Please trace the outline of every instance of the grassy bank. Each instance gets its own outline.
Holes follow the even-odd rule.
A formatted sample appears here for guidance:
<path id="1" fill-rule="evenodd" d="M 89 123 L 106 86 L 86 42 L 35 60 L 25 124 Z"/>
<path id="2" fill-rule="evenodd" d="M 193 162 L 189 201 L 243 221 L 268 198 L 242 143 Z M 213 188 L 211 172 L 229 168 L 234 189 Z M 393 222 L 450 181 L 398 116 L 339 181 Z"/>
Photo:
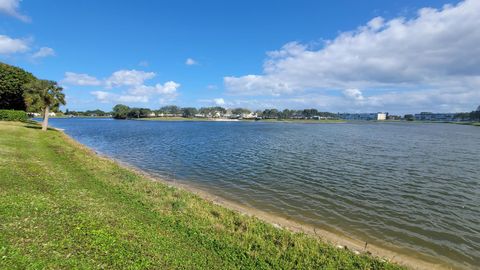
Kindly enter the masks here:
<path id="1" fill-rule="evenodd" d="M 156 182 L 120 166 L 115 162 L 96 156 L 93 152 L 74 142 L 59 131 L 51 130 L 42 133 L 36 125 L 13 122 L 0 122 L 0 269 L 68 269 L 75 268 L 138 269 L 272 269 L 399 269 L 400 267 L 366 255 L 357 255 L 347 250 L 337 248 L 308 236 L 278 229 L 255 218 L 246 216 L 213 204 L 191 193 Z"/>

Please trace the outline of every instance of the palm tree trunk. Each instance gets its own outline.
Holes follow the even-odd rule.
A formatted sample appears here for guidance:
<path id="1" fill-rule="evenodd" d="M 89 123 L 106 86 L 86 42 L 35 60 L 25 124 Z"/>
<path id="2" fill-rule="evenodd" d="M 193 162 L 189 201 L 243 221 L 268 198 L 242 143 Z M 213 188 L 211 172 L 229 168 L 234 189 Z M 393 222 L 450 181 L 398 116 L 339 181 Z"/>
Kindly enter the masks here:
<path id="1" fill-rule="evenodd" d="M 47 130 L 48 126 L 49 110 L 49 106 L 46 106 L 46 107 L 44 111 L 44 115 L 42 125 L 42 130 L 45 131 Z"/>

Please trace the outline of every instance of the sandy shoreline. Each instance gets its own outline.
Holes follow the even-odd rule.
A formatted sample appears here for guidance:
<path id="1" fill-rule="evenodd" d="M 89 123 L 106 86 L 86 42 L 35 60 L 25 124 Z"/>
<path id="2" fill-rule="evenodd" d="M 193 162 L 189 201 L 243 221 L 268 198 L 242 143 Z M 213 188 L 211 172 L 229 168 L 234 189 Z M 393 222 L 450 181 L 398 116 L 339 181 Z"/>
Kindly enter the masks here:
<path id="1" fill-rule="evenodd" d="M 276 227 L 289 230 L 295 232 L 299 232 L 307 234 L 313 237 L 329 243 L 339 248 L 347 248 L 351 250 L 355 253 L 367 253 L 380 258 L 403 265 L 411 269 L 425 270 L 430 269 L 436 269 L 440 270 L 453 268 L 445 266 L 439 263 L 432 262 L 404 254 L 396 252 L 370 244 L 365 247 L 365 242 L 342 235 L 337 234 L 323 229 L 317 228 L 281 217 L 261 210 L 245 206 L 210 193 L 206 191 L 191 185 L 167 180 L 144 171 L 132 165 L 110 157 L 103 154 L 98 153 L 96 154 L 106 159 L 112 160 L 121 166 L 145 177 L 153 181 L 156 181 L 169 186 L 179 188 L 195 194 L 201 198 L 218 205 L 222 206 L 240 213 L 256 217 L 263 221 L 271 224 Z"/>
<path id="2" fill-rule="evenodd" d="M 156 181 L 169 186 L 178 188 L 195 194 L 201 198 L 213 203 L 243 214 L 253 216 L 276 227 L 289 230 L 295 232 L 301 232 L 323 241 L 327 242 L 339 248 L 347 248 L 355 253 L 367 253 L 373 256 L 382 258 L 388 261 L 397 263 L 412 269 L 424 270 L 431 269 L 437 270 L 450 269 L 455 269 L 452 267 L 446 266 L 444 262 L 433 262 L 422 258 L 418 258 L 407 254 L 403 254 L 370 244 L 369 242 L 366 247 L 365 242 L 319 228 L 315 228 L 309 225 L 290 220 L 261 210 L 245 206 L 240 204 L 212 194 L 199 188 L 190 185 L 168 180 L 154 175 L 138 168 L 132 165 L 98 152 L 80 143 L 66 134 L 63 130 L 59 130 L 71 141 L 83 148 L 87 149 L 99 157 L 116 163 L 120 166 L 133 172 L 141 175 L 152 181 Z"/>

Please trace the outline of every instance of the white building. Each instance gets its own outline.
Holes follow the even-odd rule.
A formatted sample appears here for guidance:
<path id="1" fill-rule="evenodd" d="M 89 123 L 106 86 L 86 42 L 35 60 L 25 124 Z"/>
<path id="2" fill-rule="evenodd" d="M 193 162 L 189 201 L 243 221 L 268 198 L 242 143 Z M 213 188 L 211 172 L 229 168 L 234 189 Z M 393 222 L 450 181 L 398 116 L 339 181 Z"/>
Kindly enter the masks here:
<path id="1" fill-rule="evenodd" d="M 375 120 L 379 121 L 382 121 L 387 119 L 387 113 L 377 113 L 377 119 Z"/>

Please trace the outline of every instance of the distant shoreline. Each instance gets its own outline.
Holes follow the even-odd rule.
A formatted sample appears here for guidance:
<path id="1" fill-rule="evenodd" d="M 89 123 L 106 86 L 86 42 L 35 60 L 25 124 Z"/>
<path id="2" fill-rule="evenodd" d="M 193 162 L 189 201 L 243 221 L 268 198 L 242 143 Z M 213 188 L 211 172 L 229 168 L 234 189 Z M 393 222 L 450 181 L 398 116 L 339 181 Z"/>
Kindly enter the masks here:
<path id="1" fill-rule="evenodd" d="M 137 119 L 133 118 L 129 120 L 150 121 L 190 121 L 195 122 L 193 121 L 206 122 L 261 122 L 284 123 L 308 123 L 316 124 L 339 123 L 346 123 L 346 120 L 324 120 L 302 119 L 262 119 L 258 120 L 250 119 L 237 119 L 215 118 L 194 118 L 172 117 L 154 117 L 150 118 L 139 118 Z"/>
<path id="2" fill-rule="evenodd" d="M 195 118 L 173 117 L 153 117 L 149 118 L 132 118 L 127 120 L 143 121 L 174 122 L 249 122 L 272 123 L 293 123 L 316 124 L 329 124 L 352 123 L 397 123 L 420 124 L 452 124 L 474 126 L 480 127 L 480 122 L 455 122 L 433 121 L 416 121 L 394 120 L 345 120 L 341 119 L 329 120 L 297 119 L 263 119 L 259 120 L 249 119 L 234 119 L 212 118 Z M 73 117 L 63 116 L 54 116 L 49 119 L 67 119 L 74 118 L 89 119 L 87 118 L 96 119 L 115 119 L 107 116 L 77 116 Z"/>

